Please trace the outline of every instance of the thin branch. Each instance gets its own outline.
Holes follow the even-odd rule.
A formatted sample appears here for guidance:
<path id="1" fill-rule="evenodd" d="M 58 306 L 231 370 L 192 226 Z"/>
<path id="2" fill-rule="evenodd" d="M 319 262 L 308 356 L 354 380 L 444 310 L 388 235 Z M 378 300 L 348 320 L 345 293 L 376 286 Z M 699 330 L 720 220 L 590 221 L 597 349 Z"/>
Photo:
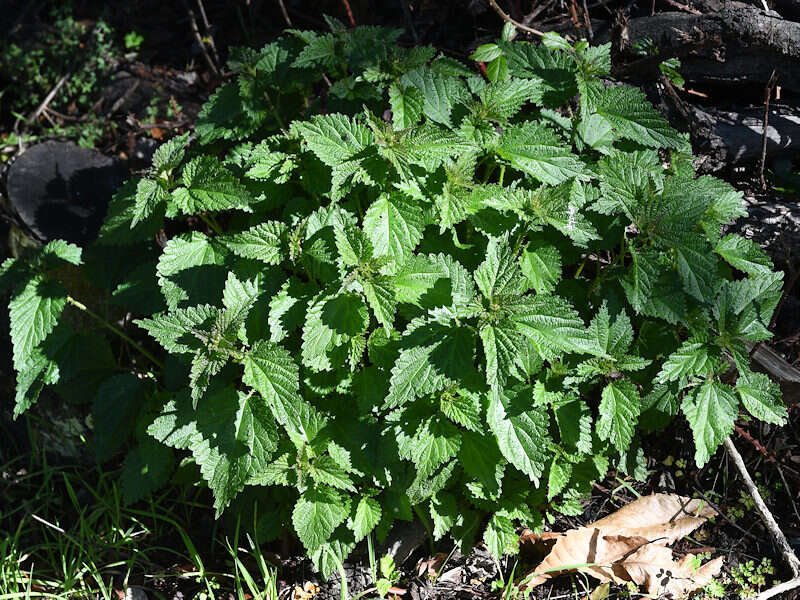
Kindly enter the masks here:
<path id="1" fill-rule="evenodd" d="M 294 27 L 287 10 L 283 0 L 278 0 L 279 5 L 284 19 L 289 27 Z"/>
<path id="2" fill-rule="evenodd" d="M 673 7 L 691 14 L 695 15 L 699 15 L 703 14 L 698 10 L 686 5 L 680 3 L 675 0 L 665 0 L 666 3 Z"/>
<path id="3" fill-rule="evenodd" d="M 752 600 L 767 600 L 794 589 L 800 587 L 800 576 L 775 586 L 761 593 Z"/>
<path id="4" fill-rule="evenodd" d="M 68 295 L 66 299 L 69 304 L 82 311 L 94 319 L 100 324 L 108 329 L 122 339 L 127 342 L 159 368 L 163 371 L 165 365 L 142 346 L 126 334 L 120 329 L 112 324 L 104 318 L 93 311 L 81 302 Z"/>
<path id="5" fill-rule="evenodd" d="M 740 474 L 748 491 L 753 499 L 756 507 L 760 514 L 765 525 L 780 549 L 795 579 L 800 578 L 800 561 L 792 549 L 787 540 L 761 496 L 747 469 L 742 457 L 729 436 L 724 441 L 726 450 L 732 459 Z"/>
<path id="6" fill-rule="evenodd" d="M 206 11 L 202 0 L 197 0 L 197 2 L 207 35 L 208 41 L 216 64 L 221 66 L 221 62 L 219 58 L 212 33 L 212 29 L 209 21 L 207 17 Z"/>
<path id="7" fill-rule="evenodd" d="M 518 29 L 539 36 L 544 36 L 544 32 L 528 26 L 515 20 L 509 15 L 503 11 L 501 7 L 497 4 L 496 0 L 490 0 L 488 1 L 500 17 L 505 21 L 512 24 Z"/>
<path id="8" fill-rule="evenodd" d="M 773 70 L 765 89 L 764 112 L 762 138 L 762 145 L 759 166 L 759 172 L 761 187 L 765 190 L 767 186 L 764 176 L 766 158 L 768 130 L 769 103 L 774 88 L 777 82 L 777 72 Z"/>
<path id="9" fill-rule="evenodd" d="M 33 113 L 25 121 L 26 125 L 30 125 L 34 121 L 40 116 L 54 98 L 72 74 L 77 70 L 74 66 L 69 72 L 62 76 L 55 86 L 51 90 Z"/>
<path id="10" fill-rule="evenodd" d="M 349 0 L 342 0 L 347 16 L 351 26 L 355 27 L 357 25 L 352 9 L 350 5 Z"/>
<path id="11" fill-rule="evenodd" d="M 208 66 L 214 74 L 218 77 L 220 76 L 220 71 L 210 55 L 201 35 L 194 12 L 186 0 L 182 0 L 185 10 L 189 16 L 191 29 L 196 41 L 199 45 Z"/>

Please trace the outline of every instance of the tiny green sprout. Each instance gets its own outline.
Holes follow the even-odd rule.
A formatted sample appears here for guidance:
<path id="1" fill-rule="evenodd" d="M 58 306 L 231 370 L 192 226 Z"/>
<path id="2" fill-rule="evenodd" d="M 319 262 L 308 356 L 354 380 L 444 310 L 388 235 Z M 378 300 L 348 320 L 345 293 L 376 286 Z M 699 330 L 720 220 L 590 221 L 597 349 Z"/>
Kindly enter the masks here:
<path id="1" fill-rule="evenodd" d="M 136 31 L 131 31 L 124 35 L 124 42 L 126 49 L 135 51 L 139 49 L 144 40 L 144 37 Z"/>
<path id="2" fill-rule="evenodd" d="M 391 587 L 395 585 L 399 580 L 400 575 L 396 567 L 395 562 L 392 556 L 387 554 L 381 557 L 379 564 L 379 568 L 381 576 L 375 583 L 376 590 L 381 598 L 386 597 Z"/>

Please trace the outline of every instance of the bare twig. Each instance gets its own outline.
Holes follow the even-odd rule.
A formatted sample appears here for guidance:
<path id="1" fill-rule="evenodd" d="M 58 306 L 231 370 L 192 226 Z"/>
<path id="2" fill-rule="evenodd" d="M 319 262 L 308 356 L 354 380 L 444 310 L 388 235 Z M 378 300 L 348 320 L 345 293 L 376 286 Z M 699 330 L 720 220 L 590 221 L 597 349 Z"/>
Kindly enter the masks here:
<path id="1" fill-rule="evenodd" d="M 589 41 L 593 41 L 593 37 L 594 37 L 590 14 L 588 9 L 586 0 L 583 0 L 582 4 L 583 6 L 584 19 L 587 30 Z"/>
<path id="2" fill-rule="evenodd" d="M 752 600 L 767 600 L 796 588 L 800 587 L 800 576 L 766 590 L 758 595 Z"/>
<path id="3" fill-rule="evenodd" d="M 544 36 L 544 32 L 528 26 L 515 20 L 509 15 L 503 11 L 501 7 L 497 4 L 496 0 L 489 0 L 489 2 L 497 14 L 505 21 L 512 24 L 518 29 L 539 36 Z"/>
<path id="4" fill-rule="evenodd" d="M 110 116 L 116 112 L 133 94 L 139 87 L 141 83 L 141 79 L 136 79 L 132 84 L 114 103 L 111 107 L 106 114 L 106 119 L 110 118 Z"/>
<path id="5" fill-rule="evenodd" d="M 759 165 L 759 176 L 762 189 L 766 189 L 767 185 L 764 176 L 766 157 L 768 130 L 769 103 L 774 88 L 777 82 L 777 72 L 773 70 L 765 89 L 764 112 L 763 122 L 762 141 L 761 155 Z"/>
<path id="6" fill-rule="evenodd" d="M 760 514 L 765 525 L 779 548 L 795 579 L 800 578 L 800 561 L 792 549 L 787 540 L 761 496 L 747 469 L 742 457 L 729 437 L 724 440 L 725 448 L 738 470 L 748 491 L 753 499 L 756 507 Z"/>
<path id="7" fill-rule="evenodd" d="M 284 18 L 284 19 L 289 27 L 293 27 L 293 24 L 291 20 L 283 0 L 278 0 L 279 5 Z"/>
<path id="8" fill-rule="evenodd" d="M 186 0 L 182 0 L 185 10 L 189 16 L 191 29 L 196 41 L 199 45 L 208 66 L 214 74 L 218 77 L 220 76 L 220 72 L 209 53 L 198 26 L 194 12 Z"/>
<path id="9" fill-rule="evenodd" d="M 25 121 L 26 125 L 30 124 L 38 118 L 54 98 L 72 74 L 76 71 L 76 67 L 73 67 L 70 71 L 62 76 L 57 83 L 51 90 L 33 113 Z"/>
<path id="10" fill-rule="evenodd" d="M 347 16 L 351 26 L 355 27 L 356 23 L 351 7 L 348 0 L 342 0 L 343 5 L 344 5 Z"/>
<path id="11" fill-rule="evenodd" d="M 214 59 L 217 65 L 221 65 L 221 62 L 219 58 L 212 33 L 211 26 L 207 17 L 206 11 L 202 0 L 197 0 L 197 2 L 207 35 L 208 42 Z"/>
<path id="12" fill-rule="evenodd" d="M 686 5 L 680 3 L 675 0 L 663 0 L 668 4 L 673 7 L 678 9 L 694 15 L 701 15 L 702 13 L 698 10 Z"/>

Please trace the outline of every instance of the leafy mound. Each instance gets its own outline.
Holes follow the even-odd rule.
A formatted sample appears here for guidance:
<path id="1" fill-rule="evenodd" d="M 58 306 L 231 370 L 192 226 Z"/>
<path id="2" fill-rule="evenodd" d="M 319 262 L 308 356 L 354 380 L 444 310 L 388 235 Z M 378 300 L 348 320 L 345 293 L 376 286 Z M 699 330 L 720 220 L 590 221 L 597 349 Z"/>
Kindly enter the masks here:
<path id="1" fill-rule="evenodd" d="M 5 262 L 2 281 L 15 289 L 10 306 L 15 365 L 18 371 L 17 414 L 29 408 L 45 384 L 76 401 L 92 398 L 98 456 L 106 460 L 134 439 L 122 474 L 131 502 L 163 484 L 173 471 L 173 448 L 197 467 L 221 513 L 232 501 L 242 514 L 259 507 L 259 536 L 269 539 L 289 523 L 325 574 L 371 532 L 383 537 L 395 521 L 429 516 L 436 539 L 448 533 L 466 548 L 480 535 L 495 555 L 516 552 L 516 525 L 537 529 L 552 512 L 577 514 L 592 483 L 612 468 L 641 478 L 646 472 L 640 434 L 664 426 L 681 411 L 694 432 L 697 464 L 704 464 L 731 431 L 741 406 L 758 419 L 781 423 L 787 414 L 775 384 L 750 369 L 745 342 L 765 340 L 782 281 L 759 246 L 737 235 L 721 235 L 722 226 L 743 214 L 740 195 L 724 182 L 694 173 L 687 138 L 672 129 L 638 90 L 609 82 L 609 46 L 570 45 L 554 34 L 541 45 L 511 41 L 512 31 L 475 52 L 487 75 L 427 48 L 402 49 L 394 44 L 399 32 L 375 28 L 345 29 L 333 20 L 331 34 L 295 31 L 258 51 L 240 48 L 229 63 L 239 76 L 216 91 L 202 111 L 194 136 L 177 137 L 158 148 L 150 172 L 128 184 L 114 199 L 99 240 L 85 251 L 61 242 L 49 243 L 30 260 Z M 125 336 L 119 352 L 84 320 L 60 318 L 68 304 Z M 109 292 L 91 308 L 73 298 L 81 279 Z M 124 333 L 112 323 L 127 310 L 141 329 Z M 143 330 L 164 349 L 160 355 Z M 730 378 L 730 356 L 739 375 Z"/>

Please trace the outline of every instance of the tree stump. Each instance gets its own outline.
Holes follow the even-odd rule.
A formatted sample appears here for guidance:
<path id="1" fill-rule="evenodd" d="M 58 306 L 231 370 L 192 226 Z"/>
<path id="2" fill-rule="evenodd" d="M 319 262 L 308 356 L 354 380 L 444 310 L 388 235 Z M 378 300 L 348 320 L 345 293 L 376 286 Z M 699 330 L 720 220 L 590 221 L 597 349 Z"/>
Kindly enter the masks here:
<path id="1" fill-rule="evenodd" d="M 108 204 L 112 196 L 128 175 L 128 170 L 122 161 L 67 142 L 49 141 L 32 147 L 22 154 L 9 169 L 7 183 L 8 200 L 11 207 L 35 236 L 44 243 L 57 238 L 84 245 L 96 237 L 105 216 Z"/>

